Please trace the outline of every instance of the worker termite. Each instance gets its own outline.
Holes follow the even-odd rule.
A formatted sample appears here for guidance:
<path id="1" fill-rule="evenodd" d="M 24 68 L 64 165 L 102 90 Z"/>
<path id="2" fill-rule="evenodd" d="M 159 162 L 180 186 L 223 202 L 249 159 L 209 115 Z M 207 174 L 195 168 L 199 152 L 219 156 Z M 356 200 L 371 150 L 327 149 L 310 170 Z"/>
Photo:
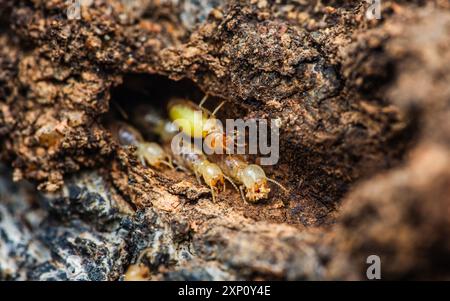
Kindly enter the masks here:
<path id="1" fill-rule="evenodd" d="M 203 153 L 191 143 L 185 140 L 181 140 L 177 148 L 174 152 L 175 157 L 178 164 L 182 164 L 194 173 L 199 183 L 200 183 L 200 176 L 209 187 L 214 202 L 216 199 L 216 194 L 225 190 L 225 180 L 228 180 L 237 191 L 239 189 L 230 178 L 224 174 L 218 165 L 209 161 Z"/>
<path id="2" fill-rule="evenodd" d="M 168 105 L 168 114 L 171 121 L 184 133 L 193 138 L 203 138 L 207 144 L 208 148 L 214 151 L 214 153 L 221 154 L 227 152 L 233 148 L 235 144 L 234 136 L 236 133 L 227 136 L 224 131 L 222 123 L 217 119 L 215 118 L 216 114 L 225 103 L 224 101 L 220 103 L 212 113 L 203 107 L 203 105 L 207 98 L 206 95 L 198 106 L 190 100 L 175 98 L 171 100 Z"/>
<path id="3" fill-rule="evenodd" d="M 148 165 L 152 167 L 159 168 L 163 165 L 165 165 L 171 168 L 174 168 L 172 163 L 171 158 L 164 150 L 161 146 L 156 143 L 152 142 L 146 142 L 140 133 L 134 128 L 132 126 L 122 122 L 115 122 L 112 127 L 113 133 L 116 137 L 118 141 L 121 145 L 132 145 L 137 147 L 137 153 L 138 157 L 143 165 L 146 166 Z"/>
<path id="4" fill-rule="evenodd" d="M 276 181 L 267 177 L 263 169 L 259 166 L 255 164 L 247 164 L 242 157 L 235 155 L 231 156 L 215 156 L 217 160 L 215 161 L 221 168 L 226 175 L 227 175 L 239 185 L 239 190 L 243 199 L 251 202 L 255 202 L 267 198 L 270 192 L 270 188 L 267 182 L 272 182 L 284 190 L 287 191 L 285 187 Z M 244 197 L 243 188 L 247 191 Z"/>

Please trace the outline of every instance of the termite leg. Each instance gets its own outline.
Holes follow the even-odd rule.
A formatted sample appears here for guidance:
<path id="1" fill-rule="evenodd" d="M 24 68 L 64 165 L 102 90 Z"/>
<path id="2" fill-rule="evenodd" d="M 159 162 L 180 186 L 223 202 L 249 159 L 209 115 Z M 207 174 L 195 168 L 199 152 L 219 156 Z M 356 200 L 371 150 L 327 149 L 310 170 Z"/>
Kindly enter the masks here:
<path id="1" fill-rule="evenodd" d="M 196 171 L 194 171 L 194 173 L 196 177 L 198 184 L 200 184 L 201 186 L 201 181 L 199 173 Z"/>
<path id="2" fill-rule="evenodd" d="M 166 156 L 166 160 L 168 161 L 163 161 L 162 159 L 161 163 L 167 166 L 171 169 L 175 169 L 171 156 L 167 154 Z"/>
<path id="3" fill-rule="evenodd" d="M 214 187 L 211 185 L 209 186 L 211 191 L 212 199 L 214 203 L 216 202 L 215 191 Z"/>
<path id="4" fill-rule="evenodd" d="M 175 167 L 174 167 L 172 158 L 169 154 L 167 157 L 169 163 L 172 167 L 172 169 L 175 169 Z"/>
<path id="5" fill-rule="evenodd" d="M 180 171 L 187 173 L 192 174 L 191 171 L 180 165 L 177 165 L 175 169 L 175 170 Z"/>
<path id="6" fill-rule="evenodd" d="M 280 187 L 280 188 L 286 192 L 288 192 L 290 191 L 286 188 L 280 183 L 275 180 L 274 180 L 270 178 L 266 177 L 267 181 L 271 182 L 275 184 Z"/>
<path id="7" fill-rule="evenodd" d="M 139 156 L 139 158 L 141 162 L 141 163 L 144 167 L 148 167 L 147 161 L 146 163 L 144 156 L 143 158 L 143 156 Z"/>
<path id="8" fill-rule="evenodd" d="M 236 141 L 235 145 L 238 147 L 245 147 L 246 145 L 245 138 L 243 144 L 239 143 L 240 137 L 243 134 L 236 129 L 233 130 L 233 135 L 234 141 Z"/>
<path id="9" fill-rule="evenodd" d="M 235 191 L 239 191 L 239 189 L 232 179 L 229 177 L 225 175 L 224 176 L 224 177 L 227 181 L 231 183 L 231 185 L 237 190 Z"/>
<path id="10" fill-rule="evenodd" d="M 243 190 L 243 186 L 239 186 L 239 190 L 241 195 L 241 197 L 245 204 L 247 203 L 246 200 L 245 195 Z"/>

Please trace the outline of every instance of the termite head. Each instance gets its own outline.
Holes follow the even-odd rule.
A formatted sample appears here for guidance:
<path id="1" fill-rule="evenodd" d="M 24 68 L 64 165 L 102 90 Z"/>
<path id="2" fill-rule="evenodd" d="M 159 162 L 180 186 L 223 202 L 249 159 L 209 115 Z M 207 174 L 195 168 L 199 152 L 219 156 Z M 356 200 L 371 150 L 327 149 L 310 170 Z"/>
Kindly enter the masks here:
<path id="1" fill-rule="evenodd" d="M 211 133 L 218 133 L 224 135 L 224 131 L 223 126 L 221 121 L 213 117 L 212 117 L 204 121 L 203 128 L 203 132 L 204 136 L 205 136 Z"/>
<path id="2" fill-rule="evenodd" d="M 209 161 L 205 161 L 200 164 L 200 165 L 198 169 L 199 172 L 202 176 L 206 184 L 210 186 L 213 189 L 220 191 L 224 190 L 225 182 L 223 173 L 219 166 L 214 163 L 208 162 Z"/>
<path id="3" fill-rule="evenodd" d="M 205 145 L 216 154 L 224 154 L 227 150 L 232 149 L 233 145 L 228 141 L 232 140 L 224 134 L 219 132 L 213 132 L 206 137 L 204 141 Z M 228 146 L 231 145 L 231 147 Z"/>
<path id="4" fill-rule="evenodd" d="M 251 202 L 255 202 L 259 200 L 267 198 L 269 193 L 270 193 L 270 189 L 268 184 L 267 177 L 264 171 L 259 165 L 251 164 L 246 167 L 240 171 L 240 177 L 244 186 L 245 186 L 247 192 L 246 194 L 247 200 Z"/>

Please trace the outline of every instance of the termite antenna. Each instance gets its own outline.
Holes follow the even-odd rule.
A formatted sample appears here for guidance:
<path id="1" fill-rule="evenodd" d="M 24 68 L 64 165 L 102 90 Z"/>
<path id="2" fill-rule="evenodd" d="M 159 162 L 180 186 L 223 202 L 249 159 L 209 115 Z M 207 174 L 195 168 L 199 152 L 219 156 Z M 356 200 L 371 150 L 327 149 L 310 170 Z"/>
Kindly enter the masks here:
<path id="1" fill-rule="evenodd" d="M 273 183 L 280 187 L 280 188 L 286 192 L 288 192 L 290 191 L 281 184 L 275 180 L 271 179 L 267 177 L 266 178 L 268 181 Z"/>
<path id="2" fill-rule="evenodd" d="M 125 111 L 116 101 L 112 101 L 112 102 L 121 116 L 126 120 L 130 119 L 129 118 L 128 115 Z"/>
<path id="3" fill-rule="evenodd" d="M 215 116 L 220 109 L 222 108 L 225 103 L 225 101 L 222 101 L 215 109 L 211 114 L 213 116 Z"/>
<path id="4" fill-rule="evenodd" d="M 243 191 L 242 186 L 239 186 L 239 190 L 241 195 L 241 197 L 244 202 L 245 203 L 246 203 L 246 199 Z"/>
<path id="5" fill-rule="evenodd" d="M 209 96 L 210 95 L 205 94 L 205 96 L 204 96 L 199 104 L 199 108 L 203 109 L 203 106 L 204 104 L 207 100 Z"/>

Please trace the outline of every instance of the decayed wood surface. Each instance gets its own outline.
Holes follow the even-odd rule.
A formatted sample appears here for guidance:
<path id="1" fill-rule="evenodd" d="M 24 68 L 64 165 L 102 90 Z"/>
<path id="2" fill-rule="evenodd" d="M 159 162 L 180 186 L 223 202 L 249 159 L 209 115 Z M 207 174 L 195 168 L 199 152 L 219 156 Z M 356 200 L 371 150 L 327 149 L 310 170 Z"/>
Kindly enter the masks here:
<path id="1" fill-rule="evenodd" d="M 270 1 L 200 1 L 199 7 L 183 0 L 177 6 L 150 1 L 127 1 L 128 7 L 117 1 L 94 1 L 91 7 L 82 9 L 81 20 L 67 20 L 65 1 L 1 1 L 0 28 L 0 127 L 2 161 L 13 168 L 12 176 L 5 168 L 3 183 L 9 178 L 30 180 L 43 194 L 16 192 L 2 196 L 0 226 L 6 234 L 1 240 L 0 278 L 41 279 L 118 279 L 144 248 L 151 247 L 144 261 L 150 268 L 153 279 L 364 279 L 367 255 L 378 254 L 382 258 L 384 278 L 444 278 L 448 276 L 449 188 L 449 119 L 450 13 L 447 1 L 383 1 L 382 20 L 367 20 L 365 1 L 338 1 L 280 4 Z M 177 80 L 188 80 L 191 88 L 227 101 L 224 115 L 234 118 L 278 118 L 281 123 L 281 163 L 266 171 L 290 189 L 288 196 L 276 191 L 268 201 L 258 205 L 244 204 L 237 193 L 229 191 L 214 204 L 206 188 L 197 184 L 192 176 L 173 171 L 156 172 L 142 167 L 131 149 L 122 149 L 114 142 L 101 117 L 111 110 L 110 101 L 121 102 L 114 90 L 120 86 L 147 93 L 145 103 L 159 105 L 178 91 L 170 86 Z M 34 216 L 35 224 L 21 219 L 23 214 Z M 34 254 L 30 248 L 42 249 L 41 254 Z M 8 183 L 3 191 L 15 191 Z"/>

